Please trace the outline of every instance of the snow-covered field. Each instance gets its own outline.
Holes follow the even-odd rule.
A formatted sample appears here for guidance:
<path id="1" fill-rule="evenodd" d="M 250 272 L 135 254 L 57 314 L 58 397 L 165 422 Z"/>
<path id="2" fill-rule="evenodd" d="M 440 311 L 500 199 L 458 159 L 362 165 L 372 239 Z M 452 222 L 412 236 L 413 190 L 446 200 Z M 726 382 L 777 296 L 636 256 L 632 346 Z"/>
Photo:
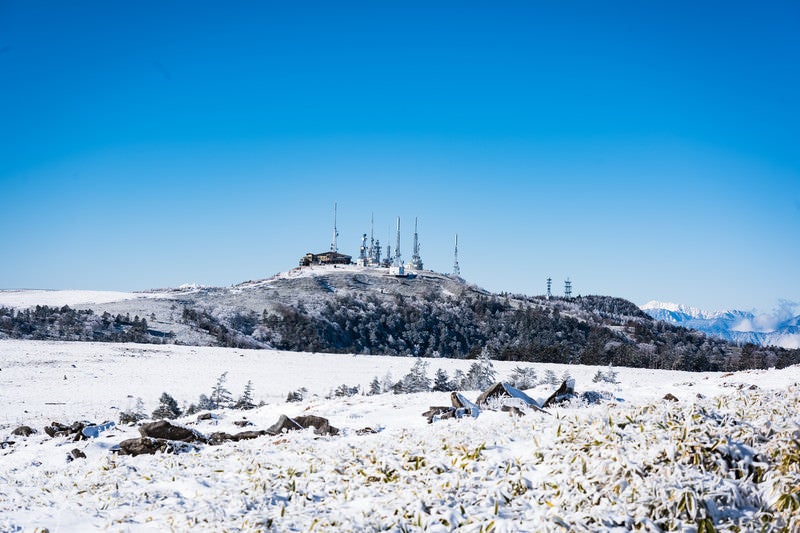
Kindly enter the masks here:
<path id="1" fill-rule="evenodd" d="M 374 376 L 401 378 L 415 362 L 407 358 L 314 354 L 193 347 L 21 341 L 0 341 L 0 441 L 15 441 L 0 450 L 0 531 L 26 531 L 44 528 L 54 531 L 189 531 L 285 531 L 460 530 L 469 531 L 627 530 L 692 529 L 713 525 L 718 529 L 798 530 L 800 506 L 800 367 L 722 375 L 617 368 L 619 384 L 591 382 L 598 367 L 530 364 L 541 378 L 546 369 L 575 378 L 577 391 L 609 392 L 616 400 L 589 406 L 577 403 L 519 417 L 484 409 L 476 419 L 444 420 L 429 425 L 421 413 L 433 405 L 450 405 L 449 393 L 387 394 L 324 399 L 339 384 L 367 386 Z M 316 437 L 310 430 L 211 446 L 176 455 L 117 456 L 108 452 L 114 444 L 139 435 L 135 427 L 119 426 L 85 442 L 45 436 L 41 428 L 51 422 L 115 420 L 141 396 L 149 413 L 164 390 L 182 404 L 196 402 L 200 393 L 208 394 L 221 373 L 228 372 L 227 388 L 237 397 L 251 379 L 256 400 L 267 404 L 251 411 L 221 410 L 216 420 L 180 419 L 203 433 L 240 431 L 233 423 L 246 417 L 256 429 L 266 429 L 281 415 L 321 415 L 343 431 L 339 436 Z M 428 372 L 467 370 L 470 361 L 431 359 Z M 299 403 L 284 403 L 288 391 L 307 387 L 310 397 Z M 23 423 L 39 431 L 29 437 L 11 436 L 11 431 Z M 504 379 L 518 363 L 493 363 L 499 379 Z M 527 392 L 540 401 L 552 393 L 552 386 L 541 385 Z M 66 460 L 74 447 L 86 453 L 86 459 Z M 678 397 L 678 403 L 662 399 L 666 392 Z M 359 434 L 367 426 L 378 433 Z"/>
<path id="2" fill-rule="evenodd" d="M 130 292 L 108 291 L 76 290 L 0 290 L 0 306 L 16 308 L 26 308 L 38 305 L 54 307 L 62 307 L 66 305 L 72 307 L 78 307 L 144 298 L 166 298 L 171 296 L 165 292 Z"/>

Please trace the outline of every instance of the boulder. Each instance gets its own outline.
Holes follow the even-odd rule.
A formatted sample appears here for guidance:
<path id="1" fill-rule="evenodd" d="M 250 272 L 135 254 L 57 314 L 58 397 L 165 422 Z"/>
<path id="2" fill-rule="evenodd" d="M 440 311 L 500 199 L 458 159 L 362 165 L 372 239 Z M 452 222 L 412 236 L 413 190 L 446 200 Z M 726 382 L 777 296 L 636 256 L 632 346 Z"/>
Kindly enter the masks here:
<path id="1" fill-rule="evenodd" d="M 562 382 L 558 389 L 543 403 L 542 408 L 548 407 L 552 405 L 556 405 L 570 400 L 575 397 L 574 384 L 574 380 L 569 379 Z"/>
<path id="2" fill-rule="evenodd" d="M 311 415 L 302 416 L 290 418 L 285 415 L 281 415 L 277 422 L 266 431 L 267 434 L 273 435 L 277 435 L 285 431 L 295 431 L 313 427 L 316 435 L 338 435 L 339 429 L 330 425 L 328 420 L 322 417 Z"/>
<path id="3" fill-rule="evenodd" d="M 251 431 L 245 431 L 237 433 L 233 436 L 233 440 L 237 441 L 244 440 L 254 439 L 269 434 L 265 430 L 261 430 L 255 431 L 249 430 Z"/>
<path id="4" fill-rule="evenodd" d="M 154 454 L 161 449 L 161 445 L 157 439 L 144 437 L 140 438 L 128 439 L 121 442 L 118 446 L 117 452 L 121 455 L 127 455 L 136 456 L 144 454 Z"/>
<path id="5" fill-rule="evenodd" d="M 668 393 L 662 398 L 665 400 L 676 402 L 678 402 L 679 401 L 677 397 L 670 393 Z"/>
<path id="6" fill-rule="evenodd" d="M 211 420 L 215 418 L 215 417 L 212 413 L 206 412 L 207 413 L 202 413 L 197 416 L 197 422 L 203 421 L 206 420 Z"/>
<path id="7" fill-rule="evenodd" d="M 218 445 L 223 443 L 229 441 L 235 440 L 232 434 L 224 432 L 214 432 L 209 435 L 208 440 L 208 444 L 213 445 Z"/>
<path id="8" fill-rule="evenodd" d="M 314 427 L 314 433 L 318 435 L 339 435 L 339 429 L 330 425 L 329 421 L 325 418 L 312 415 L 294 417 L 294 421 L 300 424 L 304 428 Z"/>
<path id="9" fill-rule="evenodd" d="M 248 420 L 237 420 L 239 421 L 234 421 L 233 424 L 239 427 L 244 427 L 254 425 Z"/>
<path id="10" fill-rule="evenodd" d="M 476 403 L 480 408 L 487 407 L 491 399 L 497 399 L 500 403 L 506 399 L 515 399 L 527 406 L 536 410 L 541 410 L 537 402 L 520 390 L 506 383 L 498 382 L 490 387 L 477 398 Z"/>
<path id="11" fill-rule="evenodd" d="M 435 420 L 439 420 L 445 418 L 451 418 L 455 416 L 455 412 L 456 408 L 449 406 L 430 406 L 428 410 L 421 415 L 427 417 L 428 423 L 431 423 Z"/>
<path id="12" fill-rule="evenodd" d="M 515 406 L 505 405 L 501 406 L 501 411 L 506 412 L 513 416 L 525 416 L 525 412 Z"/>
<path id="13" fill-rule="evenodd" d="M 479 407 L 483 407 L 487 405 L 489 399 L 499 397 L 510 397 L 510 396 L 505 389 L 504 384 L 499 381 L 491 386 L 486 390 L 479 395 L 476 402 Z"/>
<path id="14" fill-rule="evenodd" d="M 20 426 L 12 431 L 12 435 L 19 436 L 27 437 L 37 432 L 28 426 Z"/>
<path id="15" fill-rule="evenodd" d="M 267 429 L 267 433 L 271 435 L 277 435 L 282 433 L 285 431 L 294 431 L 303 429 L 303 427 L 292 419 L 285 415 L 281 415 L 276 423 Z"/>
<path id="16" fill-rule="evenodd" d="M 84 452 L 77 448 L 75 448 L 70 451 L 69 457 L 72 458 L 69 460 L 80 459 L 84 459 L 87 457 Z"/>
<path id="17" fill-rule="evenodd" d="M 171 423 L 165 420 L 159 420 L 159 421 L 143 424 L 139 427 L 139 431 L 142 437 L 175 441 L 190 442 L 200 442 L 204 443 L 208 440 L 204 435 L 193 429 Z"/>

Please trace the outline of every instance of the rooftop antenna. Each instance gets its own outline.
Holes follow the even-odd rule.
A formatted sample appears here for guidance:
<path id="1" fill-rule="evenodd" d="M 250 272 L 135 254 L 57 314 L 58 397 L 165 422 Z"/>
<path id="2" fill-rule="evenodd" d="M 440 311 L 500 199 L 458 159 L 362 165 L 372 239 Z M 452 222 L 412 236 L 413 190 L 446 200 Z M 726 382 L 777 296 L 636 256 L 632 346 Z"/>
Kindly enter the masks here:
<path id="1" fill-rule="evenodd" d="M 418 270 L 423 270 L 423 264 L 421 259 L 419 255 L 419 247 L 417 227 L 417 219 L 415 216 L 415 223 L 413 239 L 413 253 L 411 261 L 409 265 L 411 269 Z"/>
<path id="2" fill-rule="evenodd" d="M 461 277 L 460 276 L 460 269 L 458 259 L 458 236 L 456 233 L 455 237 L 454 260 L 453 271 L 453 275 Z"/>
<path id="3" fill-rule="evenodd" d="M 400 240 L 400 218 L 398 215 L 397 220 L 396 238 L 395 255 L 395 259 L 394 257 L 395 266 L 401 266 Z"/>
<path id="4" fill-rule="evenodd" d="M 565 282 L 564 294 L 567 299 L 571 298 L 572 288 L 572 284 L 568 277 Z"/>
<path id="5" fill-rule="evenodd" d="M 551 290 L 552 284 L 552 280 L 549 276 L 546 281 L 547 285 L 547 289 L 546 296 L 548 300 L 550 299 L 552 295 Z"/>
<path id="6" fill-rule="evenodd" d="M 334 224 L 333 237 L 331 245 L 331 252 L 338 253 L 337 239 L 338 235 L 337 222 L 337 203 L 334 203 Z"/>

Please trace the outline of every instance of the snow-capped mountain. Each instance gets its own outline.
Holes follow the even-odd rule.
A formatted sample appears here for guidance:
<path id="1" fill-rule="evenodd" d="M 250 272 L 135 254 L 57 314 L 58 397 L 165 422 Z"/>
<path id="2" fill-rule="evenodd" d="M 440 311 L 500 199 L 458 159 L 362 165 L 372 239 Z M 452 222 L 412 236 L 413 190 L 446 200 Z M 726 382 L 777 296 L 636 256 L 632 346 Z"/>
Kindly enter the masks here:
<path id="1" fill-rule="evenodd" d="M 710 335 L 740 344 L 751 343 L 763 346 L 774 346 L 786 348 L 800 348 L 800 316 L 794 316 L 792 312 L 794 305 L 785 304 L 771 314 L 759 314 L 749 311 L 734 310 L 714 311 L 710 312 L 687 306 L 668 302 L 651 301 L 641 306 L 642 310 L 655 319 L 703 332 Z"/>

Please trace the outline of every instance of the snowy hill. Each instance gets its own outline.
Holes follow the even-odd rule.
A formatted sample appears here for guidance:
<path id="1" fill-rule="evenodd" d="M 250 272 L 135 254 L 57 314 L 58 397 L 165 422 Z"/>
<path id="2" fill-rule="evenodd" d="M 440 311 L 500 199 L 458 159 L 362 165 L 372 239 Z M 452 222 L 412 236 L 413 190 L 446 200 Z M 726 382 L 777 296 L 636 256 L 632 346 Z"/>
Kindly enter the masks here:
<path id="1" fill-rule="evenodd" d="M 641 306 L 642 310 L 655 319 L 702 332 L 738 344 L 750 343 L 762 346 L 773 346 L 790 349 L 800 348 L 800 316 L 793 316 L 790 312 L 791 306 L 786 306 L 775 313 L 757 315 L 752 312 L 733 310 L 710 312 L 672 303 L 652 301 Z"/>
<path id="2" fill-rule="evenodd" d="M 608 296 L 586 296 L 570 299 L 490 293 L 463 280 L 424 270 L 411 277 L 390 276 L 388 270 L 339 265 L 297 268 L 268 279 L 251 281 L 228 287 L 186 287 L 120 295 L 97 293 L 65 294 L 36 291 L 10 293 L 0 297 L 0 338 L 178 344 L 300 351 L 384 355 L 473 358 L 486 348 L 494 359 L 524 361 L 636 366 L 693 370 L 731 370 L 789 365 L 800 361 L 800 351 L 749 350 L 744 355 L 740 347 L 679 327 L 654 320 L 629 301 Z M 69 295 L 75 307 L 61 307 Z M 683 311 L 675 307 L 673 321 Z M 51 296 L 53 307 L 42 305 Z"/>
<path id="3" fill-rule="evenodd" d="M 524 409 L 521 416 L 484 407 L 476 417 L 428 422 L 422 414 L 432 405 L 450 405 L 449 392 L 326 398 L 342 382 L 366 388 L 372 375 L 401 375 L 412 367 L 413 358 L 326 354 L 322 355 L 206 347 L 0 340 L 0 476 L 4 489 L 0 504 L 0 530 L 5 531 L 254 531 L 458 531 L 735 530 L 794 531 L 798 528 L 797 438 L 800 367 L 723 374 L 616 368 L 617 383 L 594 382 L 592 376 L 607 368 L 575 365 L 523 364 L 538 376 L 571 374 L 577 391 L 604 393 L 604 400 L 591 404 L 576 400 L 540 411 Z M 249 379 L 260 407 L 246 411 L 216 409 L 209 417 L 185 416 L 174 421 L 202 435 L 270 427 L 279 416 L 318 415 L 341 430 L 337 436 L 319 436 L 312 429 L 218 444 L 176 444 L 171 452 L 135 456 L 114 454 L 111 450 L 122 441 L 140 437 L 136 425 L 97 425 L 89 438 L 51 437 L 42 429 L 54 421 L 119 422 L 120 412 L 133 408 L 140 397 L 148 414 L 166 390 L 183 406 L 209 391 L 222 372 L 228 372 L 230 390 L 238 394 Z M 438 367 L 452 374 L 467 368 L 468 360 L 428 359 L 431 374 Z M 553 391 L 553 385 L 542 383 L 525 391 L 539 403 Z M 286 393 L 306 386 L 309 395 L 298 403 L 285 403 Z M 494 362 L 498 378 L 504 380 L 518 363 Z M 22 424 L 32 428 L 29 436 L 11 433 Z M 474 401 L 479 392 L 464 390 L 463 395 Z"/>

